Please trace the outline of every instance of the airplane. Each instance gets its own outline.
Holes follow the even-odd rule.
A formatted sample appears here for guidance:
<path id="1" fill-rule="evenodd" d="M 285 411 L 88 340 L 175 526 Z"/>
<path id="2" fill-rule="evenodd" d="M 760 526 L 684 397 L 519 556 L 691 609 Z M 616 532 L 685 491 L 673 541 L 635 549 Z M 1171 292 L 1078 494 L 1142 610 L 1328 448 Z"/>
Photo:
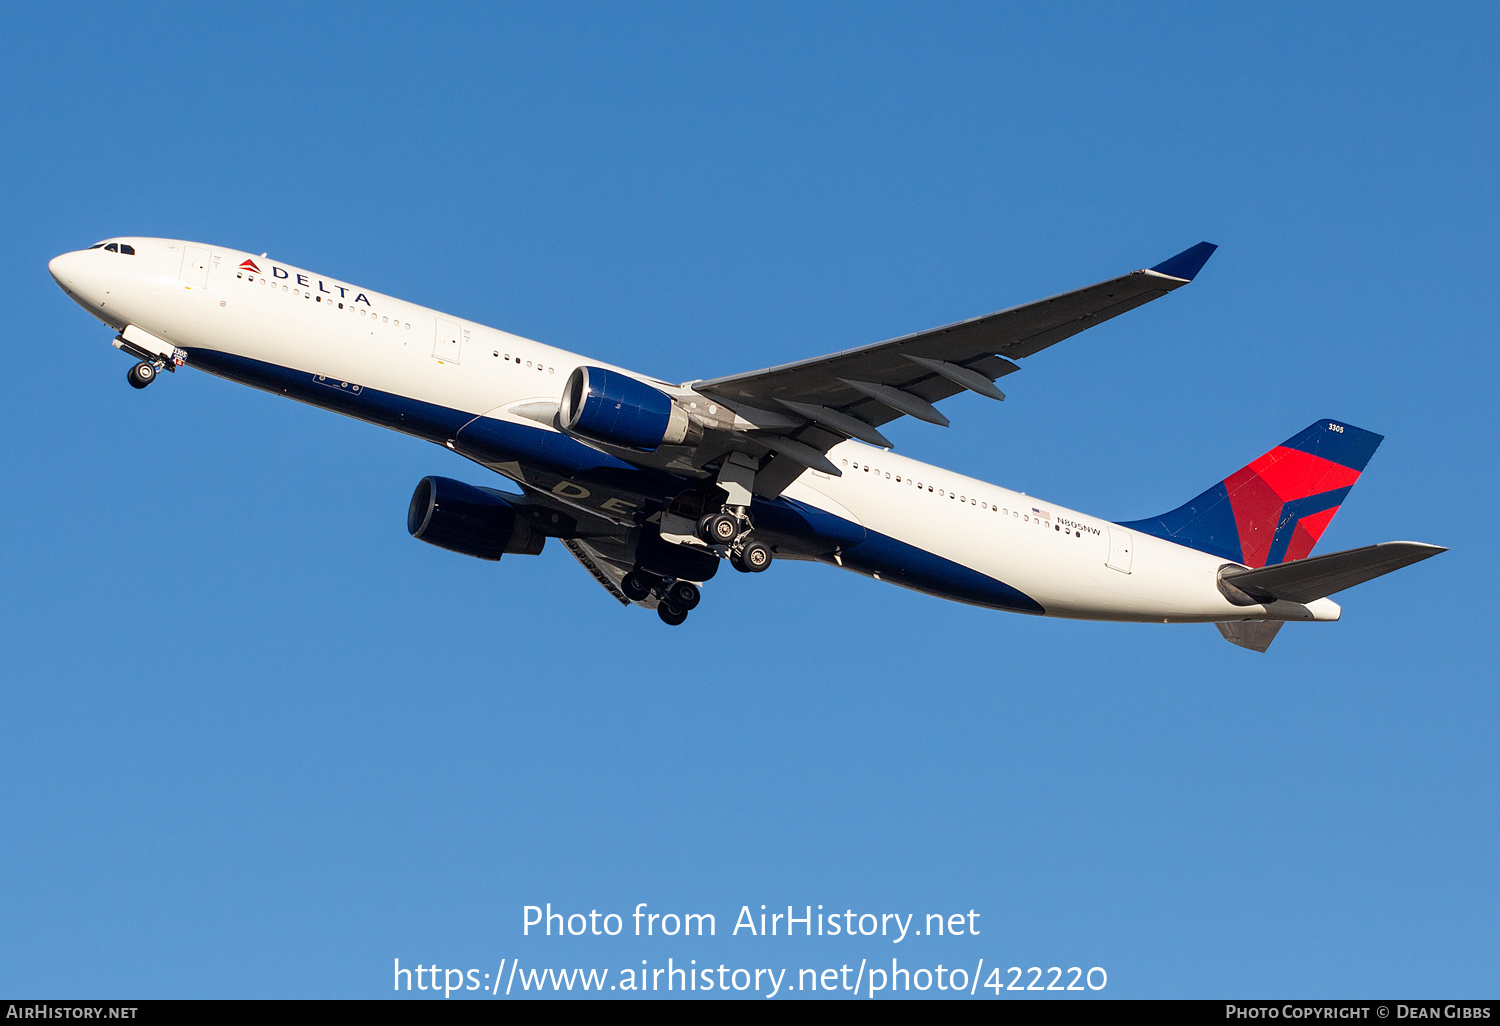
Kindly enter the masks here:
<path id="1" fill-rule="evenodd" d="M 652 608 L 668 625 L 682 625 L 724 560 L 739 572 L 762 573 L 778 559 L 816 561 L 938 597 L 1004 611 L 1102 621 L 1212 623 L 1234 645 L 1263 653 L 1286 621 L 1337 621 L 1342 610 L 1327 596 L 1445 551 L 1441 546 L 1399 540 L 1312 557 L 1312 550 L 1383 437 L 1335 419 L 1320 419 L 1184 504 L 1156 517 L 1115 523 L 901 456 L 879 428 L 901 416 L 948 427 L 936 403 L 966 390 L 1002 402 L 997 381 L 1046 348 L 1191 283 L 1217 247 L 1205 241 L 1153 266 L 1042 300 L 890 340 L 765 369 L 677 384 L 597 361 L 254 253 L 182 240 L 120 236 L 50 260 L 50 274 L 67 295 L 115 333 L 113 345 L 137 360 L 126 376 L 135 389 L 186 366 L 440 444 L 514 483 L 516 492 L 431 475 L 419 481 L 408 508 L 407 530 L 420 541 L 481 559 L 539 552 L 554 537 L 620 604 Z"/>

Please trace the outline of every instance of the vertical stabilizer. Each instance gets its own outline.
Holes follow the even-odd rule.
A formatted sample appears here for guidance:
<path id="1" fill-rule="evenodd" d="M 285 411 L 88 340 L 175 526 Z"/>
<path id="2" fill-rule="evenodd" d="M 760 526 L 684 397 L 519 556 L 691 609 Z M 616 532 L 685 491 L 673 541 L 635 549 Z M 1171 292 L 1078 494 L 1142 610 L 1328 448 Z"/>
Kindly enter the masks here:
<path id="1" fill-rule="evenodd" d="M 1123 524 L 1129 528 L 1207 552 L 1254 569 L 1308 556 L 1384 437 L 1334 420 L 1320 420 L 1181 506 L 1161 516 Z"/>

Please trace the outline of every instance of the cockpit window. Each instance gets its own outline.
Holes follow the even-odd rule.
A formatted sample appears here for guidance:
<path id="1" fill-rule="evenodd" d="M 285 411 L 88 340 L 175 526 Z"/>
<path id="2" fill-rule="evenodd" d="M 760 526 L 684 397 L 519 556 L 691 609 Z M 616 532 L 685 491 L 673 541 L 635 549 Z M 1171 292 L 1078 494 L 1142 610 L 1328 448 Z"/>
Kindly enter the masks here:
<path id="1" fill-rule="evenodd" d="M 110 243 L 104 247 L 106 251 L 113 252 L 118 252 L 119 250 L 118 245 L 114 243 Z"/>
<path id="2" fill-rule="evenodd" d="M 120 244 L 119 252 L 125 255 L 135 255 L 135 251 L 134 247 L 128 244 Z"/>
<path id="3" fill-rule="evenodd" d="M 103 248 L 106 244 L 102 242 L 88 247 L 90 250 Z"/>

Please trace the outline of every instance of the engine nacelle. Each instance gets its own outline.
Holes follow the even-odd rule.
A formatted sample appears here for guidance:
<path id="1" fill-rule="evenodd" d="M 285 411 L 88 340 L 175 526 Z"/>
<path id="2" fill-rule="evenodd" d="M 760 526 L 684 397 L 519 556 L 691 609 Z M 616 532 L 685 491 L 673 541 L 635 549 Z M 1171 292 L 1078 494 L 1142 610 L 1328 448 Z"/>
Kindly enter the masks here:
<path id="1" fill-rule="evenodd" d="M 539 554 L 542 550 L 546 536 L 535 529 L 500 493 L 443 477 L 429 476 L 420 481 L 412 497 L 408 512 L 408 531 L 416 539 L 456 552 L 488 560 L 499 560 L 504 553 Z"/>
<path id="2" fill-rule="evenodd" d="M 652 452 L 662 445 L 693 444 L 702 437 L 702 430 L 670 396 L 656 388 L 620 372 L 593 367 L 578 367 L 569 378 L 560 403 L 559 422 L 566 432 L 611 445 Z"/>

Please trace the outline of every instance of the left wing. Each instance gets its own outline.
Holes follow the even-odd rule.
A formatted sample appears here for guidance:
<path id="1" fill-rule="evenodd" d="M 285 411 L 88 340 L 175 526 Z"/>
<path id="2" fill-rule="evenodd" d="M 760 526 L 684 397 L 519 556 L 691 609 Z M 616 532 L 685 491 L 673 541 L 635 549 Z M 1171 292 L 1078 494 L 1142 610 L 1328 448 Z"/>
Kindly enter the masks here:
<path id="1" fill-rule="evenodd" d="M 630 606 L 630 601 L 623 592 L 620 585 L 629 568 L 621 568 L 607 559 L 602 552 L 584 540 L 564 538 L 561 542 L 575 558 L 610 594 L 614 598 L 623 605 Z"/>
<path id="2" fill-rule="evenodd" d="M 733 409 L 748 408 L 752 420 L 757 410 L 814 422 L 823 430 L 806 439 L 793 429 L 788 434 L 795 443 L 778 451 L 809 466 L 806 453 L 797 452 L 796 441 L 822 452 L 844 437 L 855 437 L 890 448 L 890 444 L 875 428 L 904 414 L 946 427 L 948 421 L 932 404 L 966 389 L 996 399 L 1005 398 L 993 381 L 1018 369 L 1013 360 L 1028 357 L 1079 332 L 1189 284 L 1217 247 L 1204 241 L 1158 265 L 1040 301 L 856 349 L 767 369 L 690 383 L 695 391 L 716 397 Z"/>

